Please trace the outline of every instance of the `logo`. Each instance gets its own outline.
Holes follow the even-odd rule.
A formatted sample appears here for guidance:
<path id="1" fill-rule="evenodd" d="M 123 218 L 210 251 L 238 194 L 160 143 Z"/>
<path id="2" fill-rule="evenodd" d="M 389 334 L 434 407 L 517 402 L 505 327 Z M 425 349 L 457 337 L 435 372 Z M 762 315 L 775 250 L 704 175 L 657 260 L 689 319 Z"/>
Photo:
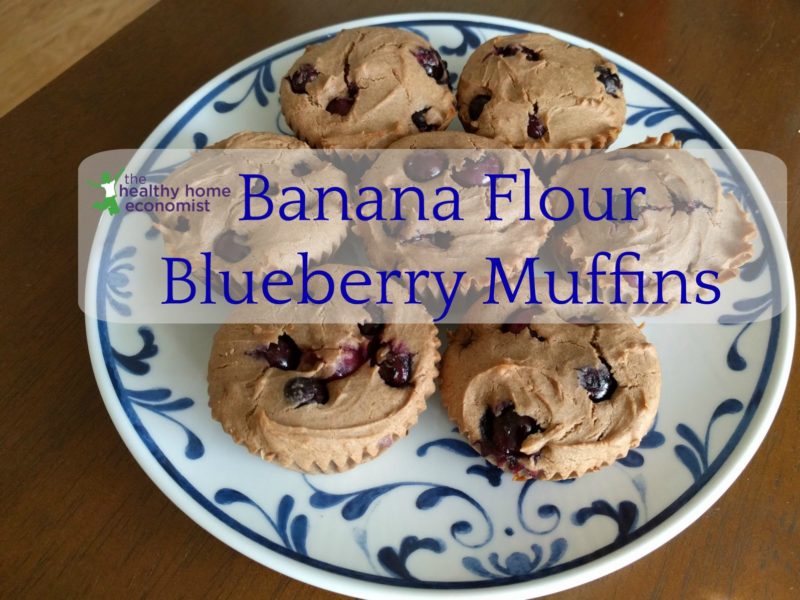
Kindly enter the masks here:
<path id="1" fill-rule="evenodd" d="M 116 197 L 117 180 L 121 177 L 124 170 L 123 166 L 112 178 L 107 170 L 103 172 L 99 182 L 88 180 L 87 183 L 94 188 L 102 189 L 105 193 L 105 197 L 102 201 L 94 202 L 91 206 L 101 212 L 108 210 L 109 215 L 113 216 L 119 212 L 119 206 Z"/>

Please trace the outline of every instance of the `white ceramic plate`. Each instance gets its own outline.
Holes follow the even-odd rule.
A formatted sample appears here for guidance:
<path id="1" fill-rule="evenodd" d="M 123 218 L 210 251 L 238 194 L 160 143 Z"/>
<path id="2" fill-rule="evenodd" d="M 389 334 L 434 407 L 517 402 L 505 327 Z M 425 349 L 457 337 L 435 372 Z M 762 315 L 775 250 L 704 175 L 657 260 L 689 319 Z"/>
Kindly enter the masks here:
<path id="1" fill-rule="evenodd" d="M 572 482 L 515 482 L 484 462 L 454 432 L 435 396 L 412 433 L 376 460 L 342 475 L 306 477 L 263 462 L 235 444 L 210 417 L 206 391 L 206 364 L 214 327 L 125 324 L 87 319 L 87 337 L 97 381 L 111 417 L 132 454 L 163 492 L 196 522 L 224 542 L 262 564 L 308 583 L 358 597 L 403 597 L 453 592 L 480 597 L 524 598 L 557 591 L 594 579 L 628 564 L 666 542 L 707 510 L 744 468 L 768 430 L 784 391 L 794 342 L 794 290 L 787 252 L 773 210 L 760 200 L 760 189 L 741 161 L 731 160 L 720 173 L 726 187 L 738 194 L 760 227 L 759 258 L 744 269 L 739 284 L 763 291 L 720 312 L 718 325 L 648 326 L 645 332 L 657 346 L 665 374 L 662 402 L 656 425 L 639 448 L 615 465 Z M 305 46 L 349 27 L 380 24 L 410 29 L 428 38 L 458 74 L 471 50 L 490 36 L 528 30 L 549 32 L 575 44 L 594 47 L 621 67 L 629 116 L 618 146 L 672 129 L 690 148 L 733 147 L 728 138 L 687 98 L 633 62 L 582 39 L 523 22 L 466 14 L 408 14 L 367 19 L 315 31 L 266 49 L 212 79 L 171 113 L 144 143 L 144 148 L 195 148 L 243 129 L 287 130 L 280 116 L 276 84 Z M 135 324 L 129 304 L 142 256 L 161 251 L 160 240 L 142 214 L 101 223 L 93 248 L 86 293 L 91 314 L 121 316 Z M 168 170 L 155 151 L 147 155 L 141 167 L 152 182 Z M 791 304 L 779 315 L 780 297 Z"/>

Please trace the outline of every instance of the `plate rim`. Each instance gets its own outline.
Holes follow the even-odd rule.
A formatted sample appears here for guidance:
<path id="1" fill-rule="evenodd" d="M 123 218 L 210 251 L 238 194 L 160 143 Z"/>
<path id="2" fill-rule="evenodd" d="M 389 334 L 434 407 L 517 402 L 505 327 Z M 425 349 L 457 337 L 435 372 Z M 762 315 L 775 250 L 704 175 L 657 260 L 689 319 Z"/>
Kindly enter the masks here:
<path id="1" fill-rule="evenodd" d="M 228 546 L 261 564 L 312 585 L 342 593 L 389 598 L 438 595 L 458 589 L 459 594 L 485 597 L 510 598 L 551 593 L 586 583 L 630 564 L 669 541 L 708 510 L 742 472 L 761 444 L 780 406 L 788 379 L 795 339 L 795 310 L 794 281 L 787 247 L 772 206 L 761 214 L 775 250 L 777 274 L 788 298 L 777 327 L 777 338 L 772 371 L 762 392 L 761 403 L 741 437 L 717 471 L 669 516 L 636 539 L 587 562 L 541 578 L 489 586 L 467 581 L 468 587 L 448 588 L 420 588 L 376 582 L 347 576 L 304 563 L 259 544 L 211 515 L 168 472 L 135 430 L 123 407 L 102 351 L 101 333 L 97 319 L 86 317 L 87 338 L 93 371 L 106 407 L 116 428 L 132 455 L 150 478 L 168 498 L 195 522 Z M 374 16 L 335 24 L 304 33 L 260 50 L 213 77 L 191 94 L 163 119 L 142 144 L 143 148 L 158 146 L 152 142 L 179 126 L 183 118 L 194 115 L 188 109 L 235 74 L 267 55 L 275 55 L 306 40 L 334 33 L 346 27 L 391 24 L 397 21 L 437 21 L 446 24 L 459 20 L 469 21 L 473 26 L 481 24 L 548 32 L 559 37 L 596 48 L 614 62 L 632 65 L 647 75 L 648 82 L 672 98 L 724 147 L 736 149 L 726 134 L 690 100 L 669 84 L 640 65 L 595 43 L 553 28 L 516 19 L 464 12 L 414 12 Z M 86 284 L 87 291 L 96 289 L 96 270 L 90 269 Z M 88 293 L 86 302 L 96 302 L 94 294 Z M 95 239 L 91 253 L 94 259 L 98 245 Z M 750 187 L 761 190 L 756 178 Z"/>

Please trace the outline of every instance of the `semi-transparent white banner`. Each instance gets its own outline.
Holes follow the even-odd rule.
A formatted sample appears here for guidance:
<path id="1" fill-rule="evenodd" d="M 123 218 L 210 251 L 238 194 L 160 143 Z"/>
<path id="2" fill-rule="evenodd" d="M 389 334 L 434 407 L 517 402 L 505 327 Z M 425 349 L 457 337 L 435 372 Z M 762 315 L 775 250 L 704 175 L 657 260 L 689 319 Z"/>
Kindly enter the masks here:
<path id="1" fill-rule="evenodd" d="M 780 312 L 787 303 L 787 290 L 781 285 L 786 207 L 786 170 L 780 159 L 760 152 L 729 150 L 687 150 L 653 144 L 617 151 L 530 151 L 495 149 L 424 149 L 334 152 L 300 149 L 113 150 L 88 157 L 79 167 L 79 304 L 92 318 L 132 323 L 304 322 L 527 322 L 533 314 L 541 321 L 606 322 L 628 317 L 678 322 L 715 323 L 744 309 L 763 319 Z"/>

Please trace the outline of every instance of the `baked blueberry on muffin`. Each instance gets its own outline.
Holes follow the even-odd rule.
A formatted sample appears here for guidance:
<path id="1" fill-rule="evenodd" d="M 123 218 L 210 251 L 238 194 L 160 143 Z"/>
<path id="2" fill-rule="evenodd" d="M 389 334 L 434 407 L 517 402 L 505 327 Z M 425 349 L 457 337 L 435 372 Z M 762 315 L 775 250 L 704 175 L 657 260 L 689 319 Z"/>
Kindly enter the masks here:
<path id="1" fill-rule="evenodd" d="M 317 313 L 312 316 L 299 307 L 286 324 L 229 323 L 219 328 L 214 338 L 208 370 L 209 398 L 212 414 L 237 443 L 243 444 L 253 453 L 282 466 L 310 473 L 326 473 L 346 470 L 378 455 L 407 433 L 425 407 L 427 397 L 433 394 L 439 356 L 437 330 L 420 307 L 387 307 L 385 311 L 374 305 L 352 305 L 340 301 L 306 308 Z M 399 299 L 403 293 L 399 284 L 390 281 L 389 298 Z M 330 265 L 323 267 L 328 273 L 341 276 L 349 267 Z M 253 307 L 238 316 L 257 318 L 261 309 Z M 361 291 L 377 299 L 379 290 L 370 288 Z M 394 321 L 401 310 L 406 312 L 403 322 Z"/>
<path id="2" fill-rule="evenodd" d="M 518 148 L 568 148 L 572 149 L 605 148 L 617 138 L 624 123 L 626 109 L 622 83 L 616 66 L 594 51 L 567 43 L 546 34 L 526 33 L 493 38 L 477 48 L 469 58 L 459 80 L 458 93 L 459 117 L 465 130 L 496 139 Z"/>
<path id="3" fill-rule="evenodd" d="M 610 464 L 627 454 L 630 448 L 637 446 L 652 424 L 659 404 L 661 375 L 656 351 L 637 326 L 620 315 L 615 315 L 610 323 L 572 323 L 566 315 L 561 322 L 552 315 L 537 315 L 533 307 L 509 315 L 506 324 L 461 325 L 452 336 L 442 366 L 442 398 L 449 415 L 469 441 L 487 460 L 522 479 L 566 479 L 576 477 Z M 557 309 L 575 312 L 575 306 Z"/>
<path id="4" fill-rule="evenodd" d="M 413 133 L 445 129 L 455 115 L 455 100 L 451 91 L 447 65 L 425 39 L 407 30 L 377 27 L 343 30 L 332 39 L 310 46 L 291 68 L 280 86 L 281 108 L 288 124 L 297 135 L 315 148 L 384 148 L 396 139 Z"/>

